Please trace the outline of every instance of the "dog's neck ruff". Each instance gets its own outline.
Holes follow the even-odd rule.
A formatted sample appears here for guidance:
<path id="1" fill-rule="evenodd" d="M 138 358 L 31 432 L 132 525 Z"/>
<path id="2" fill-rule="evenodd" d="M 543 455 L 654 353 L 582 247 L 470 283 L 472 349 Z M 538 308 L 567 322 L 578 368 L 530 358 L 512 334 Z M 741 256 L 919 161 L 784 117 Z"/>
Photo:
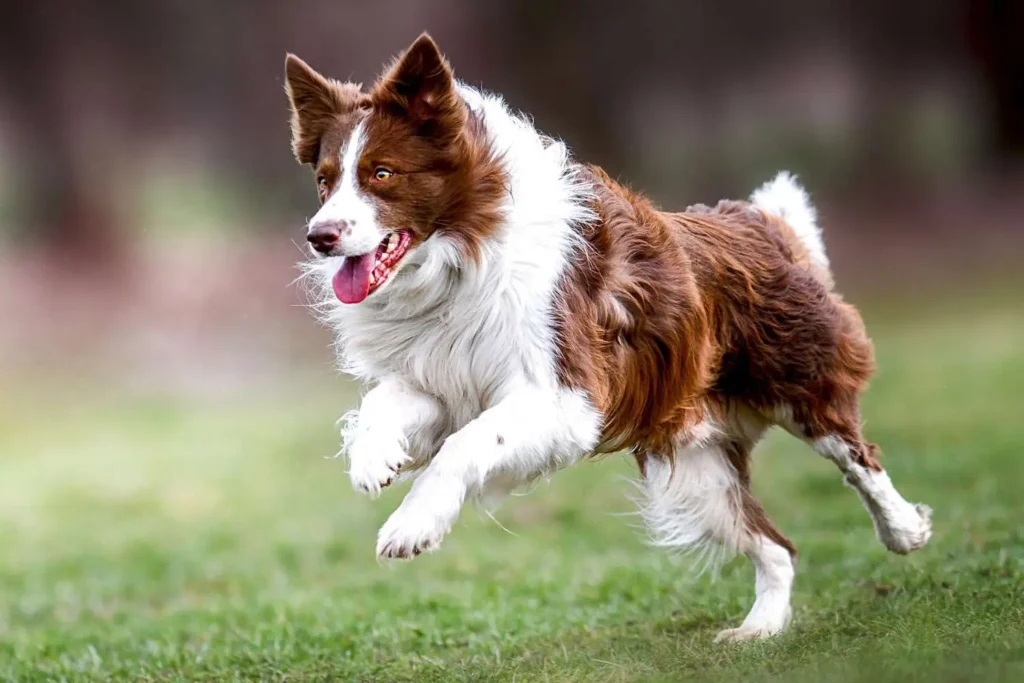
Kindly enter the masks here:
<path id="1" fill-rule="evenodd" d="M 542 136 L 526 119 L 511 112 L 501 98 L 460 84 L 459 93 L 482 125 L 495 158 L 500 159 L 509 184 L 501 204 L 501 225 L 480 245 L 478 259 L 468 259 L 458 243 L 439 231 L 407 256 L 405 267 L 381 294 L 353 307 L 339 303 L 330 291 L 329 280 L 338 266 L 329 259 L 314 265 L 320 289 L 318 306 L 335 332 L 341 368 L 367 384 L 396 375 L 452 405 L 466 403 L 466 414 L 492 403 L 512 387 L 527 381 L 552 388 L 557 386 L 557 345 L 554 337 L 555 301 L 558 284 L 575 250 L 581 247 L 577 225 L 592 219 L 590 188 L 562 143 Z"/>

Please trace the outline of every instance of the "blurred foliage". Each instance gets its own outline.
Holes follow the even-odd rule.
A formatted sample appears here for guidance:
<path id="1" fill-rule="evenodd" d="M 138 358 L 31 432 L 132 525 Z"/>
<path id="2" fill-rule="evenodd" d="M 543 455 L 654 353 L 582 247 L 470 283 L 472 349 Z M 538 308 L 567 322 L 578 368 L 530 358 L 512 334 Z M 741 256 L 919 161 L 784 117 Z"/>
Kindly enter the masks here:
<path id="1" fill-rule="evenodd" d="M 848 6 L 810 1 L 729 0 L 713 3 L 521 1 L 401 0 L 383 5 L 306 0 L 277 3 L 106 0 L 84 13 L 65 0 L 44 3 L 11 0 L 0 6 L 0 138 L 6 151 L 1 162 L 18 181 L 18 196 L 6 198 L 2 223 L 40 237 L 56 226 L 72 248 L 98 256 L 145 221 L 169 169 L 184 174 L 182 204 L 193 201 L 216 209 L 205 222 L 210 229 L 224 228 L 239 217 L 211 205 L 213 193 L 231 192 L 226 199 L 255 218 L 309 207 L 308 178 L 296 170 L 288 152 L 287 111 L 281 88 L 282 54 L 294 50 L 327 74 L 371 83 L 382 64 L 425 28 L 433 32 L 465 80 L 502 92 L 546 131 L 564 137 L 582 158 L 601 164 L 668 203 L 733 194 L 781 166 L 814 176 L 817 191 L 840 195 L 961 176 L 1021 157 L 1024 122 L 1018 84 L 1024 76 L 1022 3 L 962 0 L 867 1 Z M 188 220 L 193 212 L 163 207 L 156 218 Z"/>

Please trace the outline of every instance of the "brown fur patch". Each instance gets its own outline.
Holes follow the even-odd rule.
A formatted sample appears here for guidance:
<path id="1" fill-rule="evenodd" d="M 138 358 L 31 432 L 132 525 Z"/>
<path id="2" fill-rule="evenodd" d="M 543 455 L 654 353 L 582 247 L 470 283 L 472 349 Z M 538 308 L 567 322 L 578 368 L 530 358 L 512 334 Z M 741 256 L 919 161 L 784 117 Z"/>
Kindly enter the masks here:
<path id="1" fill-rule="evenodd" d="M 367 195 L 376 198 L 380 221 L 383 226 L 408 229 L 413 233 L 413 244 L 419 244 L 437 230 L 459 243 L 468 257 L 478 258 L 482 242 L 496 230 L 502 219 L 500 207 L 508 181 L 499 159 L 494 157 L 482 126 L 457 93 L 451 69 L 431 38 L 424 33 L 386 72 L 371 91 L 371 112 L 366 124 L 366 144 L 358 165 L 358 182 Z M 371 179 L 374 169 L 381 166 L 395 171 L 393 178 L 385 184 L 374 184 Z"/>
<path id="2" fill-rule="evenodd" d="M 858 397 L 873 369 L 872 349 L 860 317 L 802 263 L 804 255 L 795 254 L 780 221 L 741 203 L 724 203 L 712 210 L 702 206 L 685 213 L 658 212 L 647 200 L 620 185 L 594 167 L 589 173 L 595 188 L 597 221 L 582 230 L 590 250 L 576 260 L 562 282 L 560 309 L 566 312 L 559 323 L 561 381 L 587 392 L 605 416 L 604 441 L 664 452 L 672 436 L 725 406 L 740 402 L 764 414 L 788 408 L 809 439 L 836 434 L 850 442 L 863 465 L 878 466 L 860 437 Z"/>
<path id="3" fill-rule="evenodd" d="M 315 165 L 325 157 L 322 148 L 325 143 L 334 145 L 334 157 L 346 137 L 345 132 L 352 130 L 358 120 L 360 109 L 366 106 L 367 102 L 359 84 L 341 82 L 323 77 L 302 60 L 294 55 L 288 53 L 285 64 L 286 78 L 285 87 L 291 107 L 292 150 L 299 163 Z"/>
<path id="4" fill-rule="evenodd" d="M 603 438 L 653 451 L 663 449 L 674 434 L 702 419 L 702 400 L 714 376 L 715 342 L 688 252 L 681 249 L 674 226 L 645 199 L 618 185 L 601 170 L 593 167 L 588 171 L 596 194 L 594 207 L 599 219 L 582 229 L 590 251 L 580 256 L 562 281 L 560 310 L 564 312 L 558 328 L 561 347 L 560 373 L 564 384 L 585 390 L 605 418 Z"/>
<path id="5" fill-rule="evenodd" d="M 787 260 L 809 272 L 830 291 L 834 284 L 832 273 L 828 270 L 820 267 L 811 260 L 810 253 L 805 243 L 801 240 L 792 226 L 780 217 L 767 213 L 748 202 L 736 200 L 721 200 L 713 209 L 701 204 L 693 205 L 687 209 L 687 213 L 710 213 L 728 217 L 747 224 L 757 226 L 776 241 L 777 245 Z"/>

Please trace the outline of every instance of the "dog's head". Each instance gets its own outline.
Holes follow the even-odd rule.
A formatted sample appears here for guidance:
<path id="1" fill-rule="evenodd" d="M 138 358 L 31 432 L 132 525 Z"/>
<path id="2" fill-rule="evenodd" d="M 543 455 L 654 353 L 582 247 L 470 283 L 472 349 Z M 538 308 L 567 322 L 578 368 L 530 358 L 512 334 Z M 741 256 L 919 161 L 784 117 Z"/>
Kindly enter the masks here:
<path id="1" fill-rule="evenodd" d="M 292 148 L 299 163 L 312 165 L 321 206 L 309 223 L 307 238 L 315 255 L 337 265 L 332 284 L 338 300 L 353 305 L 373 296 L 398 279 L 402 267 L 422 265 L 432 248 L 450 255 L 448 259 L 475 258 L 483 240 L 498 224 L 504 187 L 503 170 L 492 154 L 480 123 L 459 94 L 452 72 L 433 40 L 424 33 L 383 74 L 368 93 L 358 85 L 326 79 L 292 54 L 286 58 L 286 88 L 292 107 Z"/>

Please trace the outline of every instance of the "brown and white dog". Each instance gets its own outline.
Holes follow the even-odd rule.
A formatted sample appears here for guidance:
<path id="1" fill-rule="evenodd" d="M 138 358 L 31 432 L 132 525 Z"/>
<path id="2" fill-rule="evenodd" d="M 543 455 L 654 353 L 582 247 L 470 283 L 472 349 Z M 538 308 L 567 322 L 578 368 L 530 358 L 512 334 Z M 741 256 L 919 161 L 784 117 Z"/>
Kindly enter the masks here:
<path id="1" fill-rule="evenodd" d="M 410 492 L 378 533 L 377 553 L 380 558 L 408 558 L 438 547 L 468 500 L 506 492 L 593 454 L 628 449 L 637 460 L 646 496 L 642 510 L 658 544 L 689 549 L 721 548 L 746 554 L 756 567 L 756 603 L 740 627 L 722 632 L 720 639 L 760 638 L 781 632 L 789 621 L 795 549 L 750 492 L 750 452 L 770 426 L 779 425 L 836 464 L 862 498 L 883 544 L 897 554 L 919 549 L 930 537 L 930 509 L 902 499 L 861 431 L 859 396 L 873 369 L 873 350 L 858 312 L 834 292 L 829 264 L 809 197 L 789 174 L 781 173 L 746 200 L 668 213 L 616 182 L 599 168 L 573 161 L 562 142 L 544 136 L 497 97 L 459 83 L 431 38 L 423 34 L 390 66 L 370 90 L 324 78 L 292 54 L 285 61 L 294 154 L 313 168 L 322 207 L 308 223 L 308 239 L 317 258 L 306 264 L 324 317 L 336 331 L 341 366 L 368 387 L 360 408 L 347 416 L 343 437 L 354 488 L 375 494 L 402 475 L 415 475 Z"/>

